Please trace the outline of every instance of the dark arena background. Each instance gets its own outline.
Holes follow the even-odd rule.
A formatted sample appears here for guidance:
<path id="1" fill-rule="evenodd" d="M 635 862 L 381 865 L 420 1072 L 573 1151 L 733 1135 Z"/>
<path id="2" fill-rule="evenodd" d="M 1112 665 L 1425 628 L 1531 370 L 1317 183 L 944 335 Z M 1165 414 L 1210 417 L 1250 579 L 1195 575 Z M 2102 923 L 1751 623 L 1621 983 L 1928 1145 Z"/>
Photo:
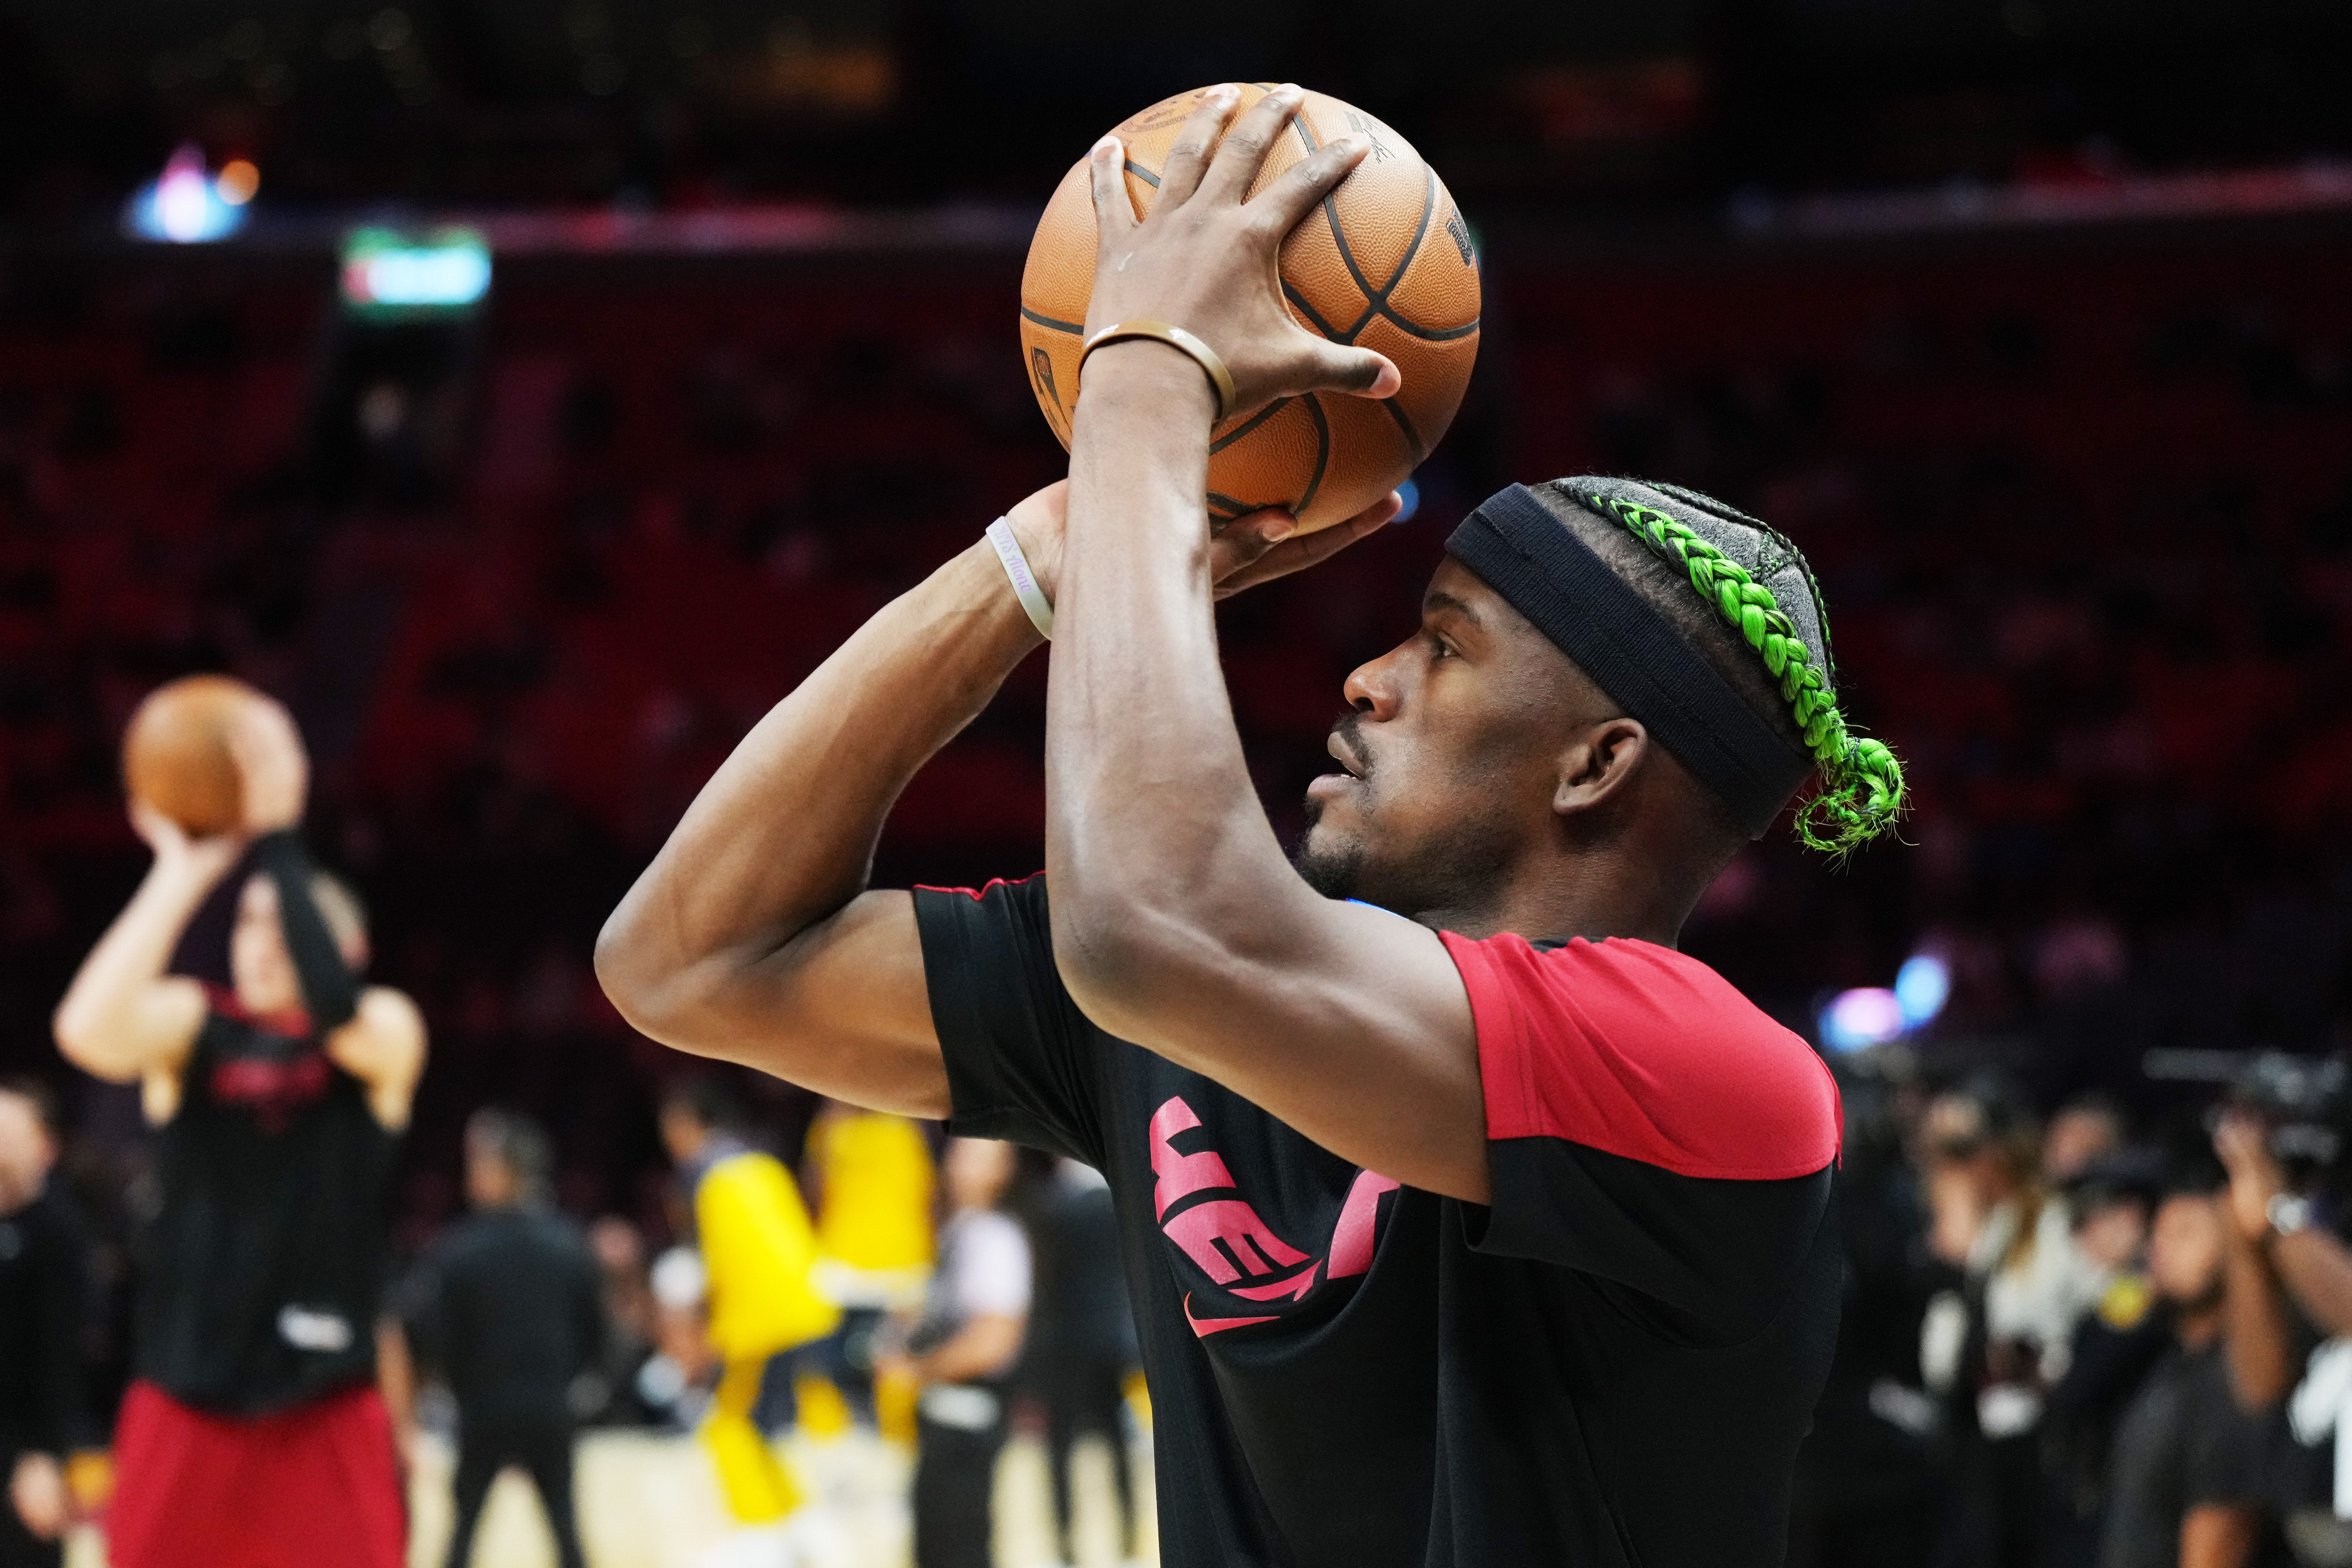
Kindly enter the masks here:
<path id="1" fill-rule="evenodd" d="M 594 1232 L 622 1352 L 581 1452 L 589 1560 L 614 1566 L 732 1562 L 691 1432 L 709 1375 L 653 1261 L 688 1237 L 656 1107 L 697 1065 L 627 1028 L 589 970 L 595 931 L 732 743 L 857 626 L 1066 465 L 1026 380 L 1014 326 L 1024 249 L 1049 190 L 1101 131 L 1158 97 L 1220 79 L 1297 80 L 1363 106 L 1413 140 L 1471 217 L 1486 289 L 1482 353 L 1461 416 L 1412 480 L 1412 514 L 1328 565 L 1223 609 L 1223 658 L 1252 769 L 1278 829 L 1293 833 L 1348 671 L 1399 639 L 1449 529 L 1499 486 L 1577 472 L 1666 477 L 1767 517 L 1809 552 L 1832 612 L 1846 711 L 1906 759 L 1915 805 L 1901 837 L 1831 869 L 1775 832 L 1738 857 L 1697 910 L 1685 944 L 1831 1059 L 1844 1096 L 1845 1336 L 1798 1474 L 1791 1564 L 2189 1563 L 2095 1555 L 2136 1377 L 2088 1394 L 2066 1382 L 2086 1331 L 2139 1323 L 2147 1224 L 2224 1102 L 2327 1142 L 2299 1178 L 2334 1223 L 2352 911 L 2352 11 L 2317 0 L 1663 0 L 1645 5 L 1208 3 L 1135 9 L 971 0 L 413 0 L 358 5 L 253 0 L 0 1 L 0 1074 L 46 1085 L 61 1107 L 58 1173 L 89 1239 L 70 1560 L 102 1563 L 108 1434 L 127 1376 L 157 1173 L 137 1094 L 68 1067 L 50 1015 L 149 862 L 125 820 L 119 744 L 139 699 L 183 673 L 233 672 L 289 705 L 313 760 L 309 844 L 369 906 L 374 979 L 416 998 L 432 1047 L 393 1184 L 396 1282 L 467 1210 L 467 1119 L 497 1106 L 547 1130 L 554 1206 Z M 1043 863 L 1043 657 L 908 790 L 880 848 L 877 886 L 1024 876 Z M 771 1431 L 837 1519 L 809 1563 L 906 1562 L 903 1420 L 872 1436 L 811 1363 Z M 1022 1405 L 997 1484 L 996 1560 L 1011 1567 L 1151 1557 L 1150 1518 L 1121 1541 L 1100 1459 L 1081 1466 L 1076 1543 L 1053 1536 L 1040 1418 Z M 2352 1563 L 2315 1437 L 2242 1488 L 2245 1562 Z M 424 1354 L 410 1561 L 437 1563 L 448 1536 L 451 1405 Z M 818 1100 L 772 1079 L 723 1074 L 748 1137 L 812 1179 Z M 556 1561 L 517 1477 L 494 1492 L 476 1563 Z M 2002 1291 L 2065 1295 L 2012 1263 L 2023 1230 L 2090 1280 L 2063 1310 L 2000 1321 Z M 227 894 L 190 927 L 178 967 L 225 983 Z M 1149 1406 L 1138 1392 L 1108 1460 L 1148 1467 Z M 2338 1330 L 2299 1306 L 2298 1354 Z M 2111 1246 L 2091 1221 L 2126 1210 L 2141 1229 Z"/>

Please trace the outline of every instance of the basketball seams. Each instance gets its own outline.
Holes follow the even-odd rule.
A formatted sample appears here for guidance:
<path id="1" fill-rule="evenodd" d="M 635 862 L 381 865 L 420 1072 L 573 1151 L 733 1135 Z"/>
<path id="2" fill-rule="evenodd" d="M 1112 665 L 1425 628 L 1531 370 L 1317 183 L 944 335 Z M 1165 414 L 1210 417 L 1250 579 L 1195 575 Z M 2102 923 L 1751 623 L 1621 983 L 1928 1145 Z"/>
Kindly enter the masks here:
<path id="1" fill-rule="evenodd" d="M 1307 394 L 1304 400 L 1316 427 L 1318 438 L 1318 448 L 1315 467 L 1304 494 L 1295 508 L 1295 513 L 1303 514 L 1311 507 L 1323 481 L 1328 465 L 1332 442 L 1329 421 L 1322 406 L 1320 394 Z"/>
<path id="2" fill-rule="evenodd" d="M 1295 399 L 1286 396 L 1272 402 L 1249 417 L 1240 426 L 1224 436 L 1213 441 L 1210 449 L 1213 456 L 1249 435 Z"/>
<path id="3" fill-rule="evenodd" d="M 1399 398 L 1393 396 L 1377 401 L 1390 416 L 1406 439 L 1415 466 L 1425 457 L 1427 451 L 1413 423 L 1402 406 Z"/>
<path id="4" fill-rule="evenodd" d="M 1084 336 L 1084 329 L 1082 325 L 1069 323 L 1047 317 L 1023 304 L 1020 309 L 1020 314 L 1024 320 L 1044 328 L 1074 335 Z"/>

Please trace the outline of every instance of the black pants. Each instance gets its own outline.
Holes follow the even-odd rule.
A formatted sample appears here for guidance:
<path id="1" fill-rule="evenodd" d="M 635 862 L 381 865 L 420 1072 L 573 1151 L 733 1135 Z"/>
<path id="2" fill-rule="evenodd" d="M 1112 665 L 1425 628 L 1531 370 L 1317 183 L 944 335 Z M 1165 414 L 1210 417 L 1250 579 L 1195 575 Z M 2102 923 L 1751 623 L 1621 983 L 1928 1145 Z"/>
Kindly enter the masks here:
<path id="1" fill-rule="evenodd" d="M 918 1417 L 918 1458 L 912 1485 L 913 1556 L 916 1568 L 992 1568 L 992 1491 L 997 1460 L 1007 1436 L 1001 1407 L 996 1421 L 985 1428 L 971 1430 Z"/>
<path id="2" fill-rule="evenodd" d="M 1077 1556 L 1072 1538 L 1073 1508 L 1069 1460 L 1076 1439 L 1090 1433 L 1100 1436 L 1108 1445 L 1118 1510 L 1119 1542 L 1122 1555 L 1134 1552 L 1134 1509 L 1129 1462 L 1123 1429 L 1125 1364 L 1115 1361 L 1089 1359 L 1053 1364 L 1040 1371 L 1034 1384 L 1046 1418 L 1047 1453 L 1061 1556 L 1065 1562 L 1075 1562 Z"/>
<path id="3" fill-rule="evenodd" d="M 492 1482 L 508 1464 L 519 1464 L 528 1471 L 541 1498 L 562 1568 L 585 1568 L 576 1522 L 572 1486 L 575 1426 L 569 1417 L 494 1421 L 461 1418 L 459 1452 L 453 1488 L 455 1518 L 447 1561 L 448 1568 L 468 1568 L 474 1535 Z"/>

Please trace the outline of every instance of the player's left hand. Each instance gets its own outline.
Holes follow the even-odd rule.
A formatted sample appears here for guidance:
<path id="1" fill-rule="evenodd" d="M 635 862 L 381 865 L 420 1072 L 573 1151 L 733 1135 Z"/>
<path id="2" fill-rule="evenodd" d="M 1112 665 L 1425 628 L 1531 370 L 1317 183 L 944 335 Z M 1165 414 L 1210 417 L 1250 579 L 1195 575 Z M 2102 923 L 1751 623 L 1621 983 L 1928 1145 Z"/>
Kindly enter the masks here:
<path id="1" fill-rule="evenodd" d="M 1097 266 L 1086 326 L 1089 334 L 1118 321 L 1155 320 L 1185 329 L 1204 341 L 1223 359 L 1234 382 L 1234 414 L 1259 407 L 1277 397 L 1325 390 L 1377 397 L 1391 396 L 1402 383 L 1394 363 L 1371 350 L 1330 342 L 1299 325 L 1282 298 L 1279 247 L 1289 232 L 1361 162 L 1370 144 L 1360 132 L 1336 139 L 1286 171 L 1253 199 L 1247 195 L 1268 150 L 1303 101 L 1303 89 L 1288 84 L 1264 97 L 1226 131 L 1238 94 L 1231 86 L 1212 90 L 1188 120 L 1164 163 L 1151 213 L 1139 222 L 1125 186 L 1125 150 L 1116 137 L 1106 137 L 1090 154 L 1090 181 L 1098 226 Z M 1087 376 L 1111 350 L 1108 346 L 1088 360 Z M 1120 345 L 1119 354 L 1141 354 L 1142 348 Z"/>
<path id="2" fill-rule="evenodd" d="M 1318 563 L 1381 529 L 1401 510 L 1401 498 L 1393 491 L 1356 517 L 1305 536 L 1294 537 L 1297 521 L 1286 511 L 1272 508 L 1235 518 L 1213 531 L 1209 570 L 1219 599 Z M 1039 585 L 1051 601 L 1055 595 L 1066 515 L 1068 482 L 1066 479 L 1034 492 L 1005 513 Z"/>
<path id="3" fill-rule="evenodd" d="M 307 795 L 308 760 L 300 737 L 287 709 L 274 700 L 264 699 L 243 704 L 227 730 L 226 743 L 241 776 L 244 832 L 257 836 L 299 824 Z"/>

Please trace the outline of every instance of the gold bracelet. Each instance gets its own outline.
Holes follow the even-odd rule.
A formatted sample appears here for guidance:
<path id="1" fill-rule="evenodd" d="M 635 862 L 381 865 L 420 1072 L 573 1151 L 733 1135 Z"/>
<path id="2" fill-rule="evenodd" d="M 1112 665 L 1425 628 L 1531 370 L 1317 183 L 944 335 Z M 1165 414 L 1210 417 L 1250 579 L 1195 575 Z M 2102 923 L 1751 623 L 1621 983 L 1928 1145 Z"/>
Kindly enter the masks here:
<path id="1" fill-rule="evenodd" d="M 1166 343 L 1192 357 L 1206 374 L 1217 401 L 1216 419 L 1222 420 L 1232 411 L 1236 391 L 1231 374 L 1219 355 L 1201 338 L 1180 327 L 1159 321 L 1139 319 L 1111 323 L 1087 337 L 1080 350 L 1079 371 L 1082 379 L 1085 359 L 1099 347 L 1122 339 L 1149 338 Z"/>

